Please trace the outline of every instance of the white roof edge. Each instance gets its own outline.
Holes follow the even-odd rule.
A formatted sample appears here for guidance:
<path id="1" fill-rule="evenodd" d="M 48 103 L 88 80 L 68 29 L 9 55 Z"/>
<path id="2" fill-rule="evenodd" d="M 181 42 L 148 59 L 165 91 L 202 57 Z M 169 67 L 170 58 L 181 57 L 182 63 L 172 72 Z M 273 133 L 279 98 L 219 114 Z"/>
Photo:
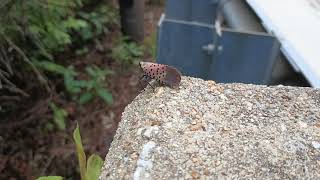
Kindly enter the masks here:
<path id="1" fill-rule="evenodd" d="M 295 69 L 296 70 L 301 71 L 313 87 L 320 87 L 320 49 L 316 47 L 320 47 L 320 38 L 319 33 L 315 34 L 314 32 L 320 32 L 320 18 L 314 17 L 308 6 L 304 6 L 307 0 L 289 0 L 281 0 L 282 1 L 274 0 L 246 0 L 262 21 L 263 24 L 268 31 L 273 33 L 278 39 L 282 45 L 281 50 Z M 307 17 L 305 21 L 300 22 L 298 17 L 296 20 L 294 16 L 289 16 L 294 13 L 302 13 L 300 18 Z M 274 7 L 280 8 L 282 5 L 282 8 L 286 7 L 285 12 L 278 10 Z M 315 25 L 311 29 L 311 23 Z M 299 10 L 294 8 L 297 7 L 301 8 Z"/>

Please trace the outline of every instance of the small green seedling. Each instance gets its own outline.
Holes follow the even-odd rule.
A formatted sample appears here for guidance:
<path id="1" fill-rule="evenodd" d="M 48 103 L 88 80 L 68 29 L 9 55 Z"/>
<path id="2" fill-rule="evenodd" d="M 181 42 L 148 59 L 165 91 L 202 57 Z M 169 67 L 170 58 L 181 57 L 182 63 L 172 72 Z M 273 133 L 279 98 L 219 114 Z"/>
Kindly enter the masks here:
<path id="1" fill-rule="evenodd" d="M 100 173 L 101 168 L 103 164 L 103 160 L 97 155 L 94 154 L 89 157 L 87 161 L 86 159 L 86 155 L 84 151 L 81 139 L 80 132 L 78 124 L 77 125 L 77 126 L 73 133 L 73 136 L 76 146 L 78 158 L 80 170 L 81 180 L 98 180 Z"/>

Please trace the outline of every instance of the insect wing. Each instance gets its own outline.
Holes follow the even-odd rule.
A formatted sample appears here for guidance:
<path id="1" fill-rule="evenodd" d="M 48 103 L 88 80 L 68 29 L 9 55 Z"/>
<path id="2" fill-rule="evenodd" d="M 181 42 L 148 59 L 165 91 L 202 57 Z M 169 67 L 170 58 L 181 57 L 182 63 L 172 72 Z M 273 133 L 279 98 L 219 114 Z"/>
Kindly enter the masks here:
<path id="1" fill-rule="evenodd" d="M 162 74 L 166 71 L 165 70 L 166 65 L 159 64 L 155 63 L 145 62 L 140 62 L 140 65 L 145 74 L 150 77 L 159 80 L 160 74 Z"/>
<path id="2" fill-rule="evenodd" d="M 169 66 L 167 66 L 165 72 L 164 81 L 163 79 L 164 84 L 169 86 L 171 87 L 178 86 L 180 84 L 181 78 L 181 74 L 176 68 Z"/>

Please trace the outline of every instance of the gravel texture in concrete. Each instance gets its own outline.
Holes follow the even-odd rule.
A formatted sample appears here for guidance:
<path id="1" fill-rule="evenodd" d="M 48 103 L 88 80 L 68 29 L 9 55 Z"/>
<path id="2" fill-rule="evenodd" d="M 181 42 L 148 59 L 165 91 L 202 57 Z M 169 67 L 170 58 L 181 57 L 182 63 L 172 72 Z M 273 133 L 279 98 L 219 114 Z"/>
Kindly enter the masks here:
<path id="1" fill-rule="evenodd" d="M 239 84 L 217 84 L 212 81 L 206 81 L 199 79 L 187 77 L 183 77 L 179 89 L 173 89 L 166 87 L 156 87 L 154 91 L 149 87 L 143 92 L 125 109 L 118 129 L 106 158 L 100 179 L 225 179 L 249 178 L 258 179 L 320 179 L 320 89 L 277 86 L 273 87 Z"/>

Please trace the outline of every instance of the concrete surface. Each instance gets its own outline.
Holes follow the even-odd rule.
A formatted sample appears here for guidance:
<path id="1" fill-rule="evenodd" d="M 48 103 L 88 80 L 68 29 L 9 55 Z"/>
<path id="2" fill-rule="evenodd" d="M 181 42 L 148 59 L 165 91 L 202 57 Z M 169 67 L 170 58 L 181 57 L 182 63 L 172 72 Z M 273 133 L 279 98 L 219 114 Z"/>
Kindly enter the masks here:
<path id="1" fill-rule="evenodd" d="M 156 87 L 155 92 L 149 87 L 142 93 L 125 109 L 118 129 L 106 158 L 100 179 L 235 179 L 320 179 L 320 89 L 277 86 L 273 87 L 238 84 L 216 84 L 212 81 L 205 81 L 195 78 L 183 77 L 179 89 L 172 89 L 165 87 Z"/>

